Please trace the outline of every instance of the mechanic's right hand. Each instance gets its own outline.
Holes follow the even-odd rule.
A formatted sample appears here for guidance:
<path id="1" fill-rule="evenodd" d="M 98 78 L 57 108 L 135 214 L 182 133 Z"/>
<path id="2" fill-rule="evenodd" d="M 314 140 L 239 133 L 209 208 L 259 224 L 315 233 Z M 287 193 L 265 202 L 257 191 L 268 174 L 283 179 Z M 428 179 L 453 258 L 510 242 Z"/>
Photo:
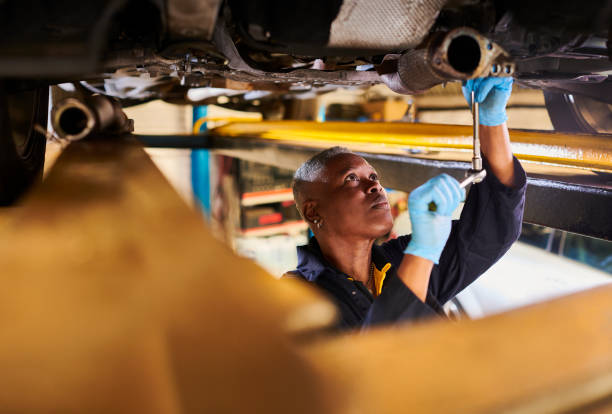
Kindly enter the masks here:
<path id="1" fill-rule="evenodd" d="M 431 179 L 411 192 L 408 204 L 412 228 L 412 234 L 411 239 L 404 252 L 430 260 L 437 264 L 451 231 L 452 214 L 459 205 L 465 198 L 465 190 L 461 188 L 458 181 L 446 174 L 442 174 Z M 429 204 L 433 201 L 437 207 L 435 212 L 429 210 Z"/>

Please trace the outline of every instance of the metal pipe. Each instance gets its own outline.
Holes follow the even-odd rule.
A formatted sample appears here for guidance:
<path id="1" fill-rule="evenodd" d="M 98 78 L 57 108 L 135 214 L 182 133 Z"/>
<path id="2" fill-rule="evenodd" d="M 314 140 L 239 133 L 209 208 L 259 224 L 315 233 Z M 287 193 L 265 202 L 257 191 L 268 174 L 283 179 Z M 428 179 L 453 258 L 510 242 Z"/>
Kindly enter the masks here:
<path id="1" fill-rule="evenodd" d="M 412 94 L 424 92 L 434 86 L 448 81 L 463 80 L 488 76 L 503 77 L 512 76 L 515 70 L 515 66 L 508 53 L 499 46 L 471 28 L 463 27 L 447 32 L 434 33 L 424 48 L 412 50 L 400 55 L 387 55 L 377 69 L 381 78 L 393 91 L 404 94 Z"/>
<path id="2" fill-rule="evenodd" d="M 89 136 L 103 131 L 110 134 L 117 134 L 133 132 L 133 121 L 127 118 L 120 105 L 116 100 L 102 95 L 94 95 L 82 100 L 75 98 L 68 98 L 58 103 L 52 110 L 52 125 L 57 135 L 61 138 L 73 141 L 79 140 Z"/>
<path id="3" fill-rule="evenodd" d="M 82 139 L 90 134 L 96 126 L 96 119 L 91 109 L 81 101 L 75 98 L 68 98 L 61 102 L 58 106 L 53 109 L 52 116 L 52 122 L 53 128 L 59 137 L 73 141 Z"/>

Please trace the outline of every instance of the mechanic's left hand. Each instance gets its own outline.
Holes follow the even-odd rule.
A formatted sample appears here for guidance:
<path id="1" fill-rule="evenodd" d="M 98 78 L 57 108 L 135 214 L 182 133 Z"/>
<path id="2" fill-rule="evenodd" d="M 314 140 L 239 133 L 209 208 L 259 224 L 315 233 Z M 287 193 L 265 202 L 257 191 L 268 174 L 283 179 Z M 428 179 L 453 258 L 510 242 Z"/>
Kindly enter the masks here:
<path id="1" fill-rule="evenodd" d="M 446 174 L 442 174 L 431 179 L 410 193 L 408 205 L 412 227 L 412 233 L 411 240 L 403 253 L 425 258 L 437 264 L 450 234 L 452 226 L 452 214 L 459 205 L 465 198 L 465 191 L 454 178 Z M 428 208 L 432 201 L 436 204 L 437 209 L 434 213 Z"/>
<path id="2" fill-rule="evenodd" d="M 480 103 L 479 110 L 480 124 L 488 126 L 495 126 L 500 125 L 507 121 L 506 109 L 506 105 L 512 90 L 513 78 L 509 77 L 489 77 L 485 78 L 480 78 L 472 79 L 463 82 L 462 91 L 467 102 L 471 107 L 471 95 L 472 89 L 475 93 L 475 98 L 476 102 Z"/>

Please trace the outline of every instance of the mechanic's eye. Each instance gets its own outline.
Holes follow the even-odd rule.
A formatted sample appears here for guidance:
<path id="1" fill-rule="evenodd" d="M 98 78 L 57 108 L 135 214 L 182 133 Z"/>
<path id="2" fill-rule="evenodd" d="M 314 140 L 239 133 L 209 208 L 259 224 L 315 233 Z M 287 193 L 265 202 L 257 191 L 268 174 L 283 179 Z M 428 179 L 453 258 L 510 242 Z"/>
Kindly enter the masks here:
<path id="1" fill-rule="evenodd" d="M 357 175 L 353 173 L 350 174 L 345 177 L 345 181 L 359 181 L 359 179 Z"/>

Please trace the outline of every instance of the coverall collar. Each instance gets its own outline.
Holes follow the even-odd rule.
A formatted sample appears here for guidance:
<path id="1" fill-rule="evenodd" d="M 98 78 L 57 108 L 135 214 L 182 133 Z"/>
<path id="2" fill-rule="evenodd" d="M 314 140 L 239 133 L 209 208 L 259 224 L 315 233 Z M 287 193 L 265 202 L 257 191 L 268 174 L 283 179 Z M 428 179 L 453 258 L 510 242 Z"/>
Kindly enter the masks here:
<path id="1" fill-rule="evenodd" d="M 323 256 L 318 242 L 315 237 L 312 237 L 307 245 L 297 247 L 298 263 L 297 269 L 304 278 L 313 283 L 323 272 L 327 270 L 333 273 L 346 276 L 332 265 L 327 262 Z M 382 268 L 389 261 L 382 248 L 374 244 L 372 248 L 372 259 L 377 269 Z"/>

